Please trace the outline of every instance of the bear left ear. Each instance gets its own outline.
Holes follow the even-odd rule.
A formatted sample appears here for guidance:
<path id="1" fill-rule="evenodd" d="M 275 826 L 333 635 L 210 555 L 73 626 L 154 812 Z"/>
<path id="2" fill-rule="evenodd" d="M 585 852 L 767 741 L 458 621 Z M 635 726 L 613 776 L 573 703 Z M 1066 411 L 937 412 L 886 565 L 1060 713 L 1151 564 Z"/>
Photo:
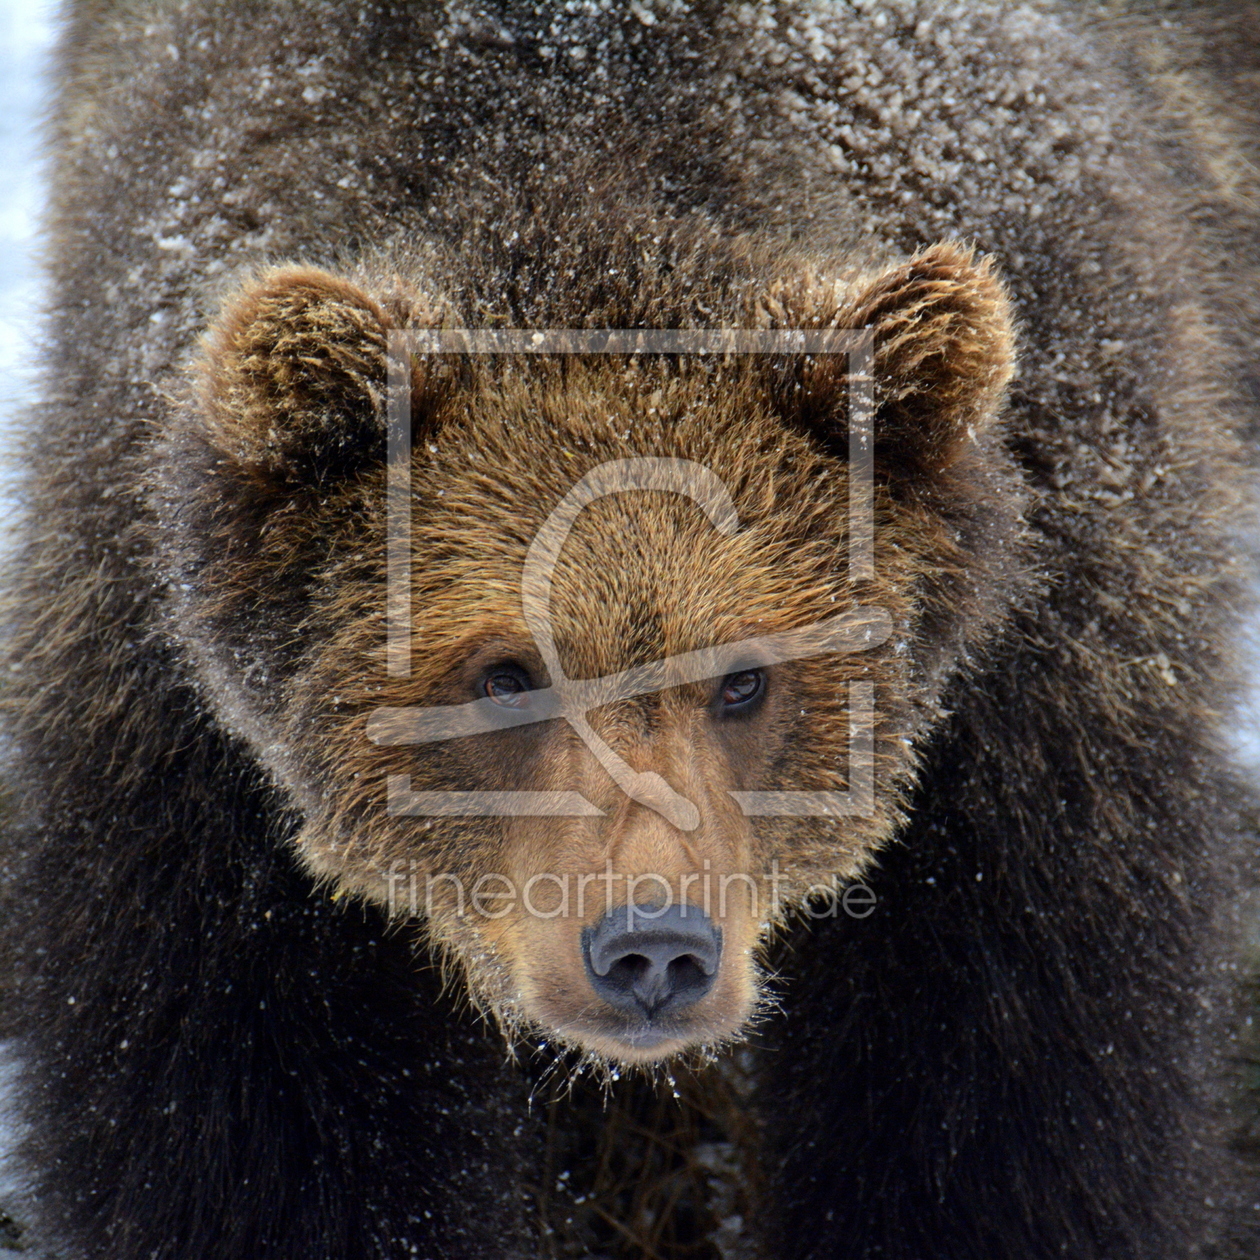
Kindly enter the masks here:
<path id="1" fill-rule="evenodd" d="M 372 297 L 354 282 L 313 268 L 285 267 L 262 273 L 229 298 L 203 338 L 186 407 L 173 409 L 165 433 L 151 446 L 152 522 L 155 557 L 168 583 L 171 634 L 185 649 L 207 700 L 227 726 L 267 747 L 271 707 L 280 703 L 281 679 L 306 646 L 300 627 L 330 560 L 329 522 L 336 520 L 341 538 L 374 528 L 375 518 L 362 508 L 362 493 L 384 502 L 391 329 L 438 326 L 446 306 L 393 283 Z M 413 414 L 426 429 L 432 426 L 450 382 L 424 363 L 412 362 L 410 383 Z"/>
<path id="2" fill-rule="evenodd" d="M 203 438 L 223 457 L 257 483 L 277 488 L 295 483 L 310 484 L 351 472 L 371 461 L 384 459 L 388 329 L 395 323 L 383 306 L 350 282 L 315 269 L 291 267 L 269 272 L 230 301 L 206 336 L 198 376 L 196 409 Z"/>
<path id="3" fill-rule="evenodd" d="M 1010 302 L 990 259 L 958 245 L 942 242 L 856 286 L 837 303 L 833 290 L 824 299 L 818 286 L 805 284 L 775 301 L 775 318 L 786 325 L 795 319 L 799 326 L 869 329 L 874 333 L 875 455 L 877 474 L 892 490 L 943 474 L 996 421 L 1014 368 L 1015 332 Z M 845 356 L 820 356 L 808 361 L 787 404 L 793 420 L 829 439 L 847 432 L 848 371 Z"/>

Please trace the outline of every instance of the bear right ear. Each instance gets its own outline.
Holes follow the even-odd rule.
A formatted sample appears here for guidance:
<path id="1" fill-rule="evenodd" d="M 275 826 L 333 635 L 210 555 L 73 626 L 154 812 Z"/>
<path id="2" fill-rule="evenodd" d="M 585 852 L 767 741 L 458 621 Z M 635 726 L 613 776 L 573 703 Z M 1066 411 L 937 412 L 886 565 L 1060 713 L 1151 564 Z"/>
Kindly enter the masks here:
<path id="1" fill-rule="evenodd" d="M 855 285 L 838 303 L 833 290 L 806 280 L 796 282 L 774 297 L 772 315 L 782 323 L 806 327 L 869 329 L 874 337 L 875 461 L 878 475 L 894 494 L 904 489 L 917 494 L 964 458 L 993 426 L 1000 413 L 1015 362 L 1015 333 L 1011 303 L 991 261 L 958 244 L 942 242 Z M 793 421 L 827 441 L 847 443 L 848 368 L 846 355 L 811 358 L 784 400 Z"/>
<path id="2" fill-rule="evenodd" d="M 204 340 L 195 400 L 199 426 L 208 444 L 260 488 L 316 484 L 351 473 L 369 463 L 384 460 L 386 435 L 387 335 L 407 312 L 388 310 L 350 282 L 315 269 L 290 267 L 267 273 L 228 303 Z"/>

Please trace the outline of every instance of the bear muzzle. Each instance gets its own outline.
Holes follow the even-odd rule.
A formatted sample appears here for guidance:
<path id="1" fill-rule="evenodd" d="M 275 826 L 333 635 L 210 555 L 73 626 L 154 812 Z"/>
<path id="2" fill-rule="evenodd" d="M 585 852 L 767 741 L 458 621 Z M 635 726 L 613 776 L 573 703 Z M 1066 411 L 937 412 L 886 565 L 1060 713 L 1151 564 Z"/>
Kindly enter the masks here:
<path id="1" fill-rule="evenodd" d="M 699 904 L 675 899 L 668 903 L 622 903 L 581 927 L 553 921 L 533 923 L 529 938 L 514 941 L 528 960 L 517 973 L 522 1008 L 536 1028 L 606 1060 L 629 1064 L 660 1061 L 678 1053 L 715 1045 L 740 1034 L 758 1000 L 755 968 L 751 963 L 755 919 L 733 906 L 726 916 L 713 919 Z"/>

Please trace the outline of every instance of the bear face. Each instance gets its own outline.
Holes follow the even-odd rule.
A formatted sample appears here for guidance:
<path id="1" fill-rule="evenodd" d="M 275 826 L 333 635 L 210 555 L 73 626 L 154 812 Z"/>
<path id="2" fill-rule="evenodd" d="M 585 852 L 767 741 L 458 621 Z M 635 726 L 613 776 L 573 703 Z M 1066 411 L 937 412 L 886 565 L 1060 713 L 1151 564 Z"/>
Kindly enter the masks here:
<path id="1" fill-rule="evenodd" d="M 984 643 L 1018 583 L 1020 489 L 996 425 L 1012 365 L 1014 336 L 1006 297 L 988 262 L 944 244 L 872 276 L 837 266 L 838 281 L 806 273 L 776 277 L 731 322 L 874 331 L 874 578 L 849 569 L 849 374 L 843 357 L 391 356 L 390 334 L 449 325 L 452 311 L 416 289 L 292 268 L 255 277 L 227 302 L 202 347 L 193 395 L 157 452 L 159 552 L 167 571 L 171 624 L 217 717 L 247 741 L 304 820 L 296 845 L 309 869 L 344 891 L 422 920 L 429 939 L 463 967 L 473 997 L 511 1033 L 527 1028 L 606 1060 L 643 1063 L 738 1036 L 768 998 L 759 953 L 788 910 L 818 899 L 830 907 L 893 833 L 914 774 L 912 743 L 934 720 L 936 694 L 962 656 Z M 401 611 L 391 602 L 387 422 L 391 364 L 410 402 L 409 581 Z M 441 793 L 534 793 L 532 811 L 470 814 Z M 848 808 L 756 808 L 749 793 L 847 793 Z M 402 617 L 410 647 L 404 671 L 391 667 L 390 612 Z M 874 696 L 869 734 L 857 728 L 854 698 Z M 869 802 L 854 805 L 864 757 L 874 772 Z"/>

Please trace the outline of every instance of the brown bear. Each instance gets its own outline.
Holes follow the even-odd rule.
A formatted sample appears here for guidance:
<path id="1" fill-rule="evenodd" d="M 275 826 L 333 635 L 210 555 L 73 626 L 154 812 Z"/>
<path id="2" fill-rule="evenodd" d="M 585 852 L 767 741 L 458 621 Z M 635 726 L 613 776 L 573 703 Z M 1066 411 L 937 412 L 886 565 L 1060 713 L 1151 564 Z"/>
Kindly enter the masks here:
<path id="1" fill-rule="evenodd" d="M 6 767 L 14 801 L 4 849 L 4 1031 L 16 1039 L 26 1207 L 38 1245 L 79 1257 L 510 1257 L 600 1254 L 874 1258 L 1164 1258 L 1249 1253 L 1260 1211 L 1225 1134 L 1238 907 L 1257 804 L 1226 748 L 1243 675 L 1235 645 L 1248 592 L 1246 436 L 1260 417 L 1255 129 L 1238 97 L 1256 71 L 1255 10 L 908 0 L 384 3 L 93 0 L 68 7 L 52 126 L 52 303 L 44 391 L 22 442 L 24 523 L 7 575 Z M 637 1141 L 620 1099 L 684 1079 L 697 1164 L 728 1138 L 747 1221 L 674 1181 L 650 1210 L 597 1194 L 586 1134 Z M 571 1099 L 592 1076 L 611 1103 Z"/>

